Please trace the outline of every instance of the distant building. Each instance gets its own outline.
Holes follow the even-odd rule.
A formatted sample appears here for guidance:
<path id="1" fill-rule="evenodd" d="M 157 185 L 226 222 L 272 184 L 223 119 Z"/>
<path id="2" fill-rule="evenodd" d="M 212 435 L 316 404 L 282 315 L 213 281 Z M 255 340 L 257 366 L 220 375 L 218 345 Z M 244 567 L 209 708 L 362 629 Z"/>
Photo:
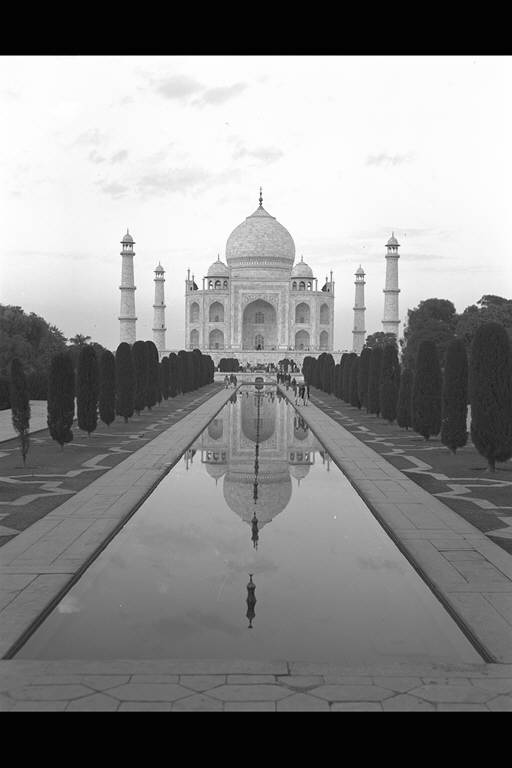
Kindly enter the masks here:
<path id="1" fill-rule="evenodd" d="M 327 278 L 320 289 L 311 267 L 302 259 L 295 264 L 295 244 L 288 230 L 264 209 L 260 190 L 259 207 L 233 230 L 226 243 L 226 264 L 219 257 L 209 268 L 200 289 L 189 273 L 185 282 L 186 312 L 185 324 L 186 330 L 185 349 L 197 348 L 211 355 L 216 363 L 223 357 L 236 357 L 242 362 L 275 362 L 285 357 L 292 357 L 297 361 L 309 354 L 317 356 L 321 351 L 333 351 L 334 306 L 334 281 Z"/>

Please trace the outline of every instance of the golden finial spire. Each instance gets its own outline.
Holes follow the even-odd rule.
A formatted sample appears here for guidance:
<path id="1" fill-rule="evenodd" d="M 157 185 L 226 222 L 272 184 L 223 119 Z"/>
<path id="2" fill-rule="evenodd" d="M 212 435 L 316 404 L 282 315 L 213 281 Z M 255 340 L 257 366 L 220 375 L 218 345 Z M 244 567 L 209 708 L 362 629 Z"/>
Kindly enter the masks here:
<path id="1" fill-rule="evenodd" d="M 260 185 L 259 207 L 262 207 L 263 198 L 262 195 L 262 188 Z"/>

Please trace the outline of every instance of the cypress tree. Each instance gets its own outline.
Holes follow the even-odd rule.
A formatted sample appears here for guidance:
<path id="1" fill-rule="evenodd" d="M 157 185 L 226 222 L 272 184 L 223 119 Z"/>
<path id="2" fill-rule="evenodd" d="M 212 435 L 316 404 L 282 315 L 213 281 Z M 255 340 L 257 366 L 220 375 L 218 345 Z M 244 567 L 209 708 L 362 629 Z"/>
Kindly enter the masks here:
<path id="1" fill-rule="evenodd" d="M 158 370 L 158 351 L 154 342 L 150 341 L 145 342 L 147 352 L 148 364 L 148 376 L 146 386 L 145 403 L 149 410 L 156 405 L 158 398 L 159 383 L 158 379 L 159 375 Z"/>
<path id="2" fill-rule="evenodd" d="M 99 375 L 98 364 L 95 351 L 92 345 L 86 344 L 80 349 L 77 370 L 77 423 L 79 428 L 87 432 L 89 436 L 96 429 L 98 416 L 97 412 L 99 392 Z"/>
<path id="3" fill-rule="evenodd" d="M 413 372 L 410 367 L 405 367 L 401 374 L 396 417 L 397 423 L 401 428 L 409 429 L 412 425 L 412 406 Z"/>
<path id="4" fill-rule="evenodd" d="M 427 440 L 432 436 L 439 434 L 441 426 L 441 405 L 442 377 L 436 345 L 434 341 L 425 340 L 420 343 L 417 354 L 413 387 L 412 404 L 413 429 Z"/>
<path id="5" fill-rule="evenodd" d="M 201 362 L 202 354 L 199 349 L 194 349 L 192 352 L 192 357 L 194 365 L 194 389 L 197 389 L 202 386 L 201 375 Z"/>
<path id="6" fill-rule="evenodd" d="M 170 394 L 170 368 L 169 357 L 163 356 L 161 363 L 161 374 L 162 394 L 164 399 L 167 400 Z"/>
<path id="7" fill-rule="evenodd" d="M 512 352 L 509 338 L 504 326 L 494 322 L 481 324 L 475 333 L 471 348 L 469 382 L 469 387 L 471 410 L 471 437 L 478 452 L 487 459 L 490 472 L 495 472 L 495 461 L 504 462 L 512 457 Z"/>
<path id="8" fill-rule="evenodd" d="M 178 393 L 178 358 L 175 353 L 171 352 L 169 356 L 169 394 L 171 398 L 174 398 Z"/>
<path id="9" fill-rule="evenodd" d="M 380 412 L 380 377 L 382 361 L 382 347 L 376 346 L 371 349 L 369 365 L 368 378 L 367 412 L 379 416 Z"/>
<path id="10" fill-rule="evenodd" d="M 140 340 L 134 343 L 132 349 L 135 382 L 134 409 L 139 416 L 146 406 L 146 393 L 148 388 L 149 374 L 149 360 L 147 344 L 144 341 Z"/>
<path id="11" fill-rule="evenodd" d="M 345 368 L 347 364 L 348 353 L 343 353 L 340 360 L 340 366 L 339 395 L 340 399 L 344 400 L 344 390 L 345 372 Z"/>
<path id="12" fill-rule="evenodd" d="M 183 355 L 178 354 L 176 355 L 177 377 L 177 394 L 183 394 L 185 391 L 185 368 Z"/>
<path id="13" fill-rule="evenodd" d="M 187 358 L 187 352 L 184 350 L 179 350 L 178 356 L 181 360 L 181 372 L 182 376 L 181 385 L 181 389 L 182 393 L 187 393 L 191 388 L 191 383 L 189 375 L 188 365 Z M 231 363 L 232 359 L 229 359 Z"/>
<path id="14" fill-rule="evenodd" d="M 358 374 L 360 359 L 357 355 L 352 361 L 350 371 L 350 404 L 355 407 L 359 409 L 361 408 L 361 403 L 359 399 L 358 386 Z"/>
<path id="15" fill-rule="evenodd" d="M 465 344 L 462 339 L 455 339 L 448 346 L 446 352 L 442 393 L 442 409 L 441 442 L 455 454 L 456 449 L 464 446 L 467 441 L 467 413 L 468 391 L 468 362 Z"/>
<path id="16" fill-rule="evenodd" d="M 116 413 L 124 418 L 126 424 L 129 418 L 133 415 L 134 409 L 135 378 L 132 354 L 130 346 L 127 342 L 121 342 L 117 348 L 115 357 L 116 369 Z"/>
<path id="17" fill-rule="evenodd" d="M 341 366 L 339 363 L 335 365 L 334 378 L 334 386 L 333 393 L 338 399 L 340 396 L 340 380 L 341 370 Z"/>
<path id="18" fill-rule="evenodd" d="M 359 358 L 358 373 L 358 394 L 361 406 L 367 408 L 368 390 L 369 362 L 370 362 L 371 350 L 370 348 L 364 347 Z"/>
<path id="19" fill-rule="evenodd" d="M 326 353 L 324 361 L 322 376 L 322 390 L 328 394 L 332 393 L 333 389 L 333 380 L 335 364 L 332 356 L 330 353 Z"/>
<path id="20" fill-rule="evenodd" d="M 72 427 L 75 408 L 75 376 L 72 358 L 68 353 L 64 352 L 52 357 L 48 382 L 47 419 L 50 435 L 63 448 L 64 444 L 72 441 L 73 437 Z"/>
<path id="21" fill-rule="evenodd" d="M 186 377 L 188 383 L 189 391 L 194 391 L 196 387 L 195 384 L 196 375 L 196 371 L 195 356 L 193 351 L 186 351 L 185 355 Z"/>
<path id="22" fill-rule="evenodd" d="M 348 353 L 346 357 L 345 363 L 342 376 L 342 385 L 343 399 L 346 403 L 350 403 L 350 392 L 351 372 L 354 360 L 358 356 L 354 353 Z"/>
<path id="23" fill-rule="evenodd" d="M 383 349 L 380 382 L 379 398 L 381 417 L 391 423 L 396 419 L 398 398 L 400 382 L 400 368 L 397 349 L 394 344 L 386 344 Z"/>
<path id="24" fill-rule="evenodd" d="M 22 363 L 18 358 L 14 358 L 11 363 L 10 370 L 10 398 L 12 418 L 12 423 L 15 431 L 19 434 L 23 464 L 25 466 L 29 445 L 30 404 L 25 374 Z"/>
<path id="25" fill-rule="evenodd" d="M 100 359 L 99 374 L 100 383 L 99 396 L 99 413 L 101 421 L 108 426 L 115 420 L 115 393 L 116 385 L 115 381 L 116 377 L 115 358 L 111 351 L 105 350 L 102 354 Z"/>

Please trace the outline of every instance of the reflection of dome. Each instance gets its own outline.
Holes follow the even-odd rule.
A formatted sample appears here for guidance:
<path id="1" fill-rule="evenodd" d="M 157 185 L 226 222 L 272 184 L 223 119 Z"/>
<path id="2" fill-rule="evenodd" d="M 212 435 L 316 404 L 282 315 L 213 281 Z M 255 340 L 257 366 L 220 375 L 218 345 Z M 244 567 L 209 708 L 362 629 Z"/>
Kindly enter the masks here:
<path id="1" fill-rule="evenodd" d="M 257 429 L 257 396 L 249 396 L 251 397 L 242 399 L 241 406 L 241 417 L 242 431 L 246 438 L 256 443 Z M 273 436 L 275 429 L 275 424 L 276 410 L 273 402 L 266 397 L 260 397 L 259 443 L 263 443 Z"/>
<path id="2" fill-rule="evenodd" d="M 292 268 L 295 256 L 295 247 L 293 239 L 287 229 L 283 226 L 260 205 L 258 209 L 235 228 L 227 240 L 226 249 L 226 259 L 229 266 L 234 267 L 275 266 Z"/>
<path id="3" fill-rule="evenodd" d="M 215 418 L 209 425 L 208 428 L 208 434 L 211 439 L 215 440 L 219 440 L 223 435 L 223 420 L 219 418 Z"/>
<path id="4" fill-rule="evenodd" d="M 209 268 L 207 273 L 207 277 L 214 277 L 218 276 L 221 277 L 225 277 L 229 276 L 229 270 L 227 266 L 221 261 L 219 256 L 217 261 L 212 264 Z"/>
<path id="5" fill-rule="evenodd" d="M 309 472 L 310 468 L 310 464 L 298 464 L 296 465 L 291 465 L 289 470 L 292 477 L 298 480 L 305 478 Z"/>
<path id="6" fill-rule="evenodd" d="M 300 440 L 304 440 L 308 435 L 309 433 L 307 425 L 306 427 L 298 427 L 294 428 L 294 435 L 296 439 Z"/>
<path id="7" fill-rule="evenodd" d="M 226 464 L 206 464 L 206 470 L 209 475 L 216 480 L 221 478 L 225 474 L 226 470 Z"/>
<path id="8" fill-rule="evenodd" d="M 303 257 L 301 255 L 301 261 L 299 262 L 293 267 L 291 275 L 292 278 L 313 278 L 313 272 L 311 268 L 308 264 L 303 261 Z"/>
<path id="9" fill-rule="evenodd" d="M 258 479 L 258 496 L 256 504 L 253 498 L 253 491 L 254 475 L 249 473 L 245 475 L 229 472 L 224 479 L 223 488 L 225 499 L 229 507 L 247 523 L 250 524 L 253 514 L 256 513 L 260 529 L 277 515 L 285 509 L 290 500 L 292 492 L 292 482 L 287 468 L 267 477 L 262 473 Z"/>

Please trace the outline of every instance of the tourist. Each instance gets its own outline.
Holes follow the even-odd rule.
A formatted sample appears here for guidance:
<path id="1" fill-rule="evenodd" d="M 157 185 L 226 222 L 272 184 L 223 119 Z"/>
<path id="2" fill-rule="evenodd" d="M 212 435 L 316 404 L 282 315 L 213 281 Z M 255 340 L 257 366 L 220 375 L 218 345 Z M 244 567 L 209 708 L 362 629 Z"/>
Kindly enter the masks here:
<path id="1" fill-rule="evenodd" d="M 305 383 L 305 404 L 306 406 L 310 398 L 310 387 L 308 382 L 306 385 Z"/>
<path id="2" fill-rule="evenodd" d="M 229 386 L 230 381 L 228 375 L 226 374 L 224 378 L 224 382 L 225 388 L 228 388 Z"/>

